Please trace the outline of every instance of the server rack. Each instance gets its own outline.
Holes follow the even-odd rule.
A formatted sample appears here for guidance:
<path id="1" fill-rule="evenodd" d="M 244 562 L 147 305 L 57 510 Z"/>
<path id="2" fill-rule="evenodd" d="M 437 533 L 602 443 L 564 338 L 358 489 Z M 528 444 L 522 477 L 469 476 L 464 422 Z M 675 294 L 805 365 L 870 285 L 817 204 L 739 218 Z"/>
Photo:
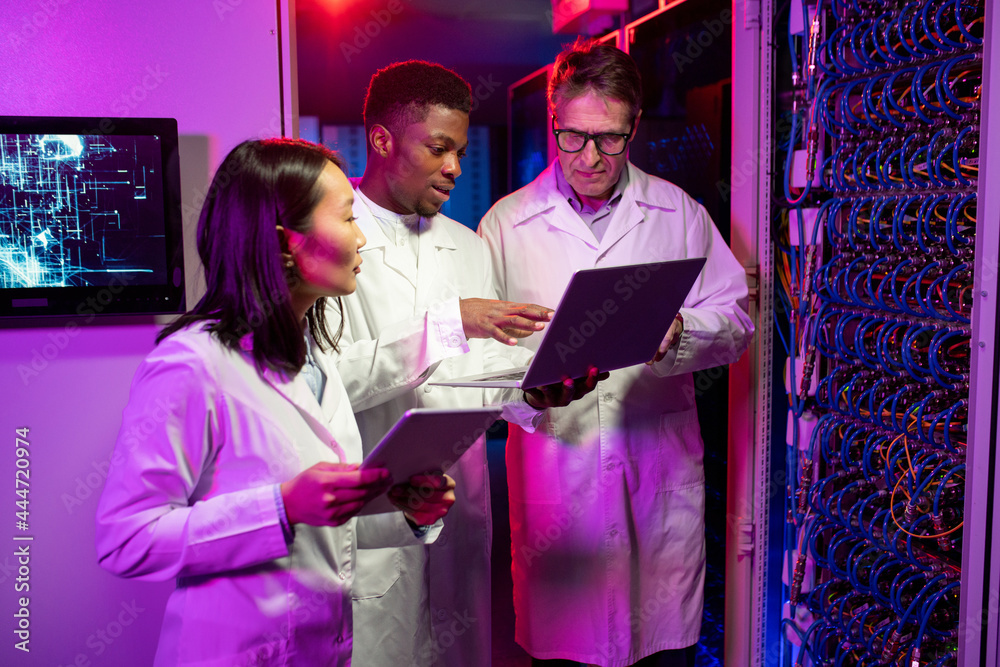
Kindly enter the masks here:
<path id="1" fill-rule="evenodd" d="M 998 324 L 1000 205 L 988 179 L 1000 171 L 995 89 L 1000 76 L 991 45 L 1000 23 L 992 3 L 976 0 L 733 0 L 729 17 L 732 52 L 730 154 L 727 197 L 731 247 L 747 269 L 758 336 L 748 356 L 730 368 L 726 575 L 726 664 L 996 665 L 1000 582 L 994 488 L 997 478 Z M 661 1 L 658 9 L 613 33 L 621 48 L 639 54 L 647 27 L 693 3 Z"/>
<path id="2" fill-rule="evenodd" d="M 778 96 L 768 136 L 781 161 L 774 173 L 780 207 L 759 216 L 774 232 L 778 329 L 787 359 L 781 378 L 789 397 L 784 456 L 775 455 L 771 475 L 782 473 L 787 493 L 769 511 L 783 514 L 781 586 L 766 586 L 760 611 L 766 618 L 759 644 L 769 644 L 779 601 L 780 664 L 996 665 L 996 573 L 991 561 L 996 429 L 996 270 L 997 229 L 987 178 L 989 148 L 992 9 L 982 2 L 958 0 L 791 2 L 787 15 L 776 14 L 773 48 L 761 58 L 789 59 L 790 86 L 775 77 L 771 89 L 788 91 Z"/>

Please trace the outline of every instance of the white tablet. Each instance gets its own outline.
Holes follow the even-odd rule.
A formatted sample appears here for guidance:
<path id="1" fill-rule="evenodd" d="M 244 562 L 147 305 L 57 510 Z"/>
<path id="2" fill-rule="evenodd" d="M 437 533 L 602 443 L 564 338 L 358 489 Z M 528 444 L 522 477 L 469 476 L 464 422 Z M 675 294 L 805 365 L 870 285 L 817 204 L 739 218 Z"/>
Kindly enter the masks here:
<path id="1" fill-rule="evenodd" d="M 408 410 L 365 458 L 360 468 L 385 467 L 390 473 L 395 483 L 405 482 L 414 474 L 431 471 L 447 471 L 478 438 L 482 436 L 500 416 L 501 407 L 491 407 L 476 409 L 438 409 L 420 408 Z M 361 510 L 360 514 L 370 514 L 397 511 L 383 494 L 372 500 Z"/>

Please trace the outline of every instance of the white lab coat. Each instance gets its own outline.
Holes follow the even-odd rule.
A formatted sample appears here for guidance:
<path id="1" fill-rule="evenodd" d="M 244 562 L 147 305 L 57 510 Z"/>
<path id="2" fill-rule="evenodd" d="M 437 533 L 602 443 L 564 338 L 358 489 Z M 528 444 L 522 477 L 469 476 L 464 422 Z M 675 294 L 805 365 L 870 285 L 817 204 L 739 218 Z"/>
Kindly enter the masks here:
<path id="1" fill-rule="evenodd" d="M 407 270 L 407 246 L 397 247 L 383 231 L 359 196 L 355 198 L 354 213 L 367 240 L 356 293 L 343 298 L 345 325 L 337 364 L 354 408 L 366 451 L 373 447 L 407 409 L 415 408 L 475 408 L 520 399 L 520 391 L 433 387 L 423 383 L 430 379 L 450 378 L 527 364 L 531 353 L 521 348 L 509 348 L 491 340 L 465 340 L 457 298 L 495 298 L 489 249 L 474 232 L 441 214 L 421 220 L 417 271 Z M 491 549 L 490 498 L 484 438 L 480 438 L 448 473 L 457 480 L 456 502 L 449 513 L 442 534 L 432 546 L 359 551 L 355 590 L 355 661 L 365 667 L 448 665 L 458 667 L 490 664 L 491 645 L 490 553 Z M 522 403 L 504 408 L 504 417 L 529 426 L 541 415 Z M 330 308 L 328 318 L 336 327 L 337 313 Z"/>
<path id="2" fill-rule="evenodd" d="M 709 260 L 683 306 L 684 332 L 678 347 L 653 367 L 641 365 L 616 371 L 591 394 L 565 408 L 550 412 L 533 435 L 511 426 L 507 452 L 517 641 L 536 657 L 570 659 L 598 665 L 628 665 L 656 651 L 687 647 L 697 642 L 700 628 L 705 557 L 703 444 L 699 432 L 691 371 L 736 361 L 748 346 L 754 328 L 746 313 L 748 295 L 744 273 L 703 208 L 679 188 L 627 164 L 629 181 L 601 243 L 557 189 L 553 163 L 535 181 L 497 203 L 482 220 L 478 233 L 490 244 L 501 298 L 555 306 L 575 269 L 704 256 Z M 531 337 L 524 344 L 538 346 Z"/>
<path id="3" fill-rule="evenodd" d="M 338 528 L 295 525 L 293 542 L 287 545 L 280 525 L 274 487 L 320 461 L 358 462 L 361 458 L 360 438 L 344 388 L 333 366 L 324 367 L 327 378 L 321 406 L 300 374 L 289 380 L 274 372 L 258 373 L 248 352 L 238 353 L 224 347 L 198 324 L 167 337 L 149 354 L 136 372 L 97 516 L 97 551 L 100 565 L 117 575 L 148 580 L 178 580 L 166 608 L 155 664 L 230 667 L 237 665 L 350 665 L 352 634 L 351 592 L 356 539 L 377 545 L 419 543 L 398 513 L 353 519 Z M 433 539 L 440 527 L 421 539 Z"/>

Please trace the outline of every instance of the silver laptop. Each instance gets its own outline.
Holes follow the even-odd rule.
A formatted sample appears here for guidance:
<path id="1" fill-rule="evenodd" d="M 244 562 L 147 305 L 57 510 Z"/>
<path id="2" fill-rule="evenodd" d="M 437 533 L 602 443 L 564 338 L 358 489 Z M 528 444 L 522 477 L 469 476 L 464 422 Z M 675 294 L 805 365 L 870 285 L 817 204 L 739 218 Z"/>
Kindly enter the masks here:
<path id="1" fill-rule="evenodd" d="M 584 377 L 592 365 L 602 372 L 644 363 L 653 358 L 670 325 L 704 266 L 706 258 L 698 258 L 580 270 L 575 273 L 566 289 L 551 321 L 542 333 L 543 338 L 529 366 L 501 372 L 486 373 L 427 383 L 434 385 L 464 387 L 516 387 L 528 389 L 561 381 L 565 378 Z"/>

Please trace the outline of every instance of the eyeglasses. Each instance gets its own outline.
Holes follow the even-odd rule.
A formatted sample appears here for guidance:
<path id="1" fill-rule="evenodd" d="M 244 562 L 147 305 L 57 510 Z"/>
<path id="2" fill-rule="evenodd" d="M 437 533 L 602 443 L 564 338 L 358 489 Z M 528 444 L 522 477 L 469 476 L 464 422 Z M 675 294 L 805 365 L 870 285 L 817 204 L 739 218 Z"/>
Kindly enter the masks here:
<path id="1" fill-rule="evenodd" d="M 559 149 L 568 153 L 575 153 L 583 150 L 589 140 L 594 140 L 595 146 L 600 153 L 610 156 L 619 155 L 625 151 L 634 128 L 634 121 L 627 133 L 603 133 L 591 134 L 572 130 L 555 128 L 555 118 L 552 120 L 552 132 L 556 139 L 556 143 Z"/>

